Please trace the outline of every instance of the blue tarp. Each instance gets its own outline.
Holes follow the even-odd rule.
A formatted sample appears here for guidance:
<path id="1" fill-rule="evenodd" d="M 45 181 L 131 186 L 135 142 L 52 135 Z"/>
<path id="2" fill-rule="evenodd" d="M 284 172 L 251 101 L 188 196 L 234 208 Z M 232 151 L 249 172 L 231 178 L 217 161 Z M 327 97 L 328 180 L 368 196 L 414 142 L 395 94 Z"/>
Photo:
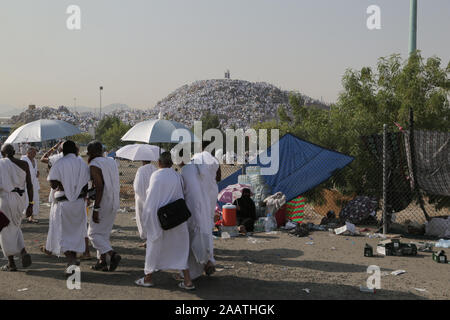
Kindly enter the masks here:
<path id="1" fill-rule="evenodd" d="M 342 169 L 354 160 L 354 158 L 333 150 L 329 150 L 298 138 L 291 134 L 286 134 L 275 144 L 262 153 L 270 156 L 272 148 L 278 144 L 279 150 L 279 169 L 277 173 L 273 175 L 264 175 L 265 181 L 271 188 L 271 193 L 281 192 L 286 195 L 286 200 L 289 201 L 302 194 L 310 190 L 327 180 L 334 174 L 336 170 Z M 238 183 L 238 176 L 242 174 L 242 170 L 239 170 L 223 180 L 219 184 L 219 190 L 223 189 L 229 185 Z M 258 156 L 257 165 L 261 167 L 270 167 L 270 164 L 264 165 L 260 163 L 260 156 Z"/>

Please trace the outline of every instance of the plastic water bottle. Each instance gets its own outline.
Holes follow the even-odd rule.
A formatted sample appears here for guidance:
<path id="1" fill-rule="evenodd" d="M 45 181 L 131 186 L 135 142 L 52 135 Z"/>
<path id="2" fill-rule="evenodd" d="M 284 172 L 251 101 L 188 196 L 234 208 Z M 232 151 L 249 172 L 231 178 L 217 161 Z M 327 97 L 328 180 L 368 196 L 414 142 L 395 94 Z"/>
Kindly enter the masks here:
<path id="1" fill-rule="evenodd" d="M 447 240 L 441 239 L 436 243 L 435 247 L 442 248 L 450 248 L 450 240 Z"/>
<path id="2" fill-rule="evenodd" d="M 268 215 L 265 222 L 265 232 L 270 232 L 276 229 L 277 226 L 276 221 L 272 215 L 273 214 L 268 214 Z"/>

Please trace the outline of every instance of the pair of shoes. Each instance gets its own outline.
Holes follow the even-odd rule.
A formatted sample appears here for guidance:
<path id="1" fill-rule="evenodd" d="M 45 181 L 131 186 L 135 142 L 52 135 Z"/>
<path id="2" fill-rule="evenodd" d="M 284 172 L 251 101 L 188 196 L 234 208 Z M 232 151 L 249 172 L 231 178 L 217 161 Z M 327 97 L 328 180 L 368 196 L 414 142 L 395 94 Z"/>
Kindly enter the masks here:
<path id="1" fill-rule="evenodd" d="M 22 255 L 22 267 L 25 268 L 29 267 L 32 263 L 31 257 L 30 254 L 27 253 Z"/>
<path id="2" fill-rule="evenodd" d="M 94 270 L 99 271 L 103 271 L 105 272 L 109 271 L 108 268 L 106 261 L 101 262 L 101 260 L 97 260 L 97 262 L 96 264 L 91 266 L 91 269 Z"/>
<path id="3" fill-rule="evenodd" d="M 195 287 L 192 283 L 191 286 L 187 286 L 183 283 L 185 282 L 181 282 L 178 284 L 179 288 L 181 288 L 187 290 L 194 290 L 195 288 Z"/>
<path id="4" fill-rule="evenodd" d="M 3 266 L 0 269 L 0 271 L 13 272 L 17 271 L 17 268 L 16 267 L 12 268 L 8 265 L 10 264 L 8 264 Z"/>
<path id="5" fill-rule="evenodd" d="M 146 283 L 145 281 L 145 277 L 144 277 L 142 278 L 141 278 L 135 281 L 135 284 L 142 287 L 152 287 L 155 285 L 152 283 Z"/>
<path id="6" fill-rule="evenodd" d="M 114 252 L 112 256 L 111 257 L 109 269 L 109 271 L 115 271 L 121 260 L 121 256 Z"/>

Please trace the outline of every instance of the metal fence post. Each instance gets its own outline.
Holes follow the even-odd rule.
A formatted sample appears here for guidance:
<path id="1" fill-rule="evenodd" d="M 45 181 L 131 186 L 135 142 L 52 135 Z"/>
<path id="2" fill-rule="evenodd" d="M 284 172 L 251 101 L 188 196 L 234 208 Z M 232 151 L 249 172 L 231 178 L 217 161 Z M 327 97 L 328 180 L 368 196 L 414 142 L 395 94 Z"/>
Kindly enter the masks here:
<path id="1" fill-rule="evenodd" d="M 385 235 L 387 232 L 387 153 L 387 124 L 384 124 L 383 127 L 383 209 L 382 207 L 383 213 L 382 211 L 383 219 L 383 234 Z"/>

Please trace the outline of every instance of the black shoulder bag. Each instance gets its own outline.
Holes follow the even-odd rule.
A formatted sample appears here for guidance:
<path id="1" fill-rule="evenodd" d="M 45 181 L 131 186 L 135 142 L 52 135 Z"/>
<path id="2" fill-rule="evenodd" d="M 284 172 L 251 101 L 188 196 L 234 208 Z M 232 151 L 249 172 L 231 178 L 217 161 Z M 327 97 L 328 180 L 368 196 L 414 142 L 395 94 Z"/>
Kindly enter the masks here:
<path id="1" fill-rule="evenodd" d="M 187 207 L 185 200 L 181 198 L 160 208 L 157 213 L 161 226 L 163 230 L 169 230 L 185 222 L 191 217 L 191 213 Z"/>

